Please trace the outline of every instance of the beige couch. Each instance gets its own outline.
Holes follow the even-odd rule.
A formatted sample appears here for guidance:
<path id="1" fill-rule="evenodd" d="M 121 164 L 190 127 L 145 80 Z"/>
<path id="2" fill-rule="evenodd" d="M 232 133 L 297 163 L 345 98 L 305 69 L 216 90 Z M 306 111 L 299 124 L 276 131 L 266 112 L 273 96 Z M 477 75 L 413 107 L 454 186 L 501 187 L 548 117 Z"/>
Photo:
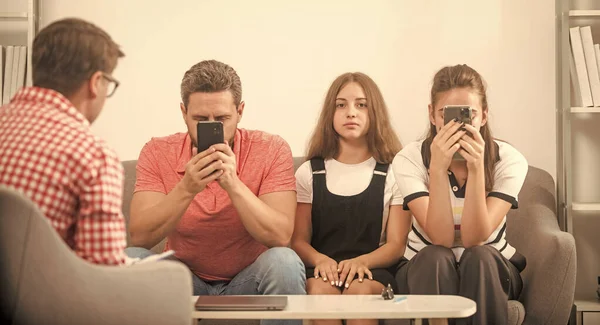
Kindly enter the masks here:
<path id="1" fill-rule="evenodd" d="M 557 223 L 555 185 L 553 179 L 546 171 L 530 166 L 528 174 L 519 196 L 519 209 L 511 211 L 508 216 L 507 233 L 508 241 L 527 258 L 527 266 L 523 273 L 524 288 L 519 301 L 509 301 L 509 324 L 528 324 L 537 325 L 550 324 L 563 325 L 567 323 L 574 297 L 576 269 L 576 255 L 574 238 L 569 234 L 561 231 Z M 135 181 L 135 169 L 136 161 L 125 161 L 125 185 L 123 211 L 128 220 L 130 202 Z M 302 162 L 302 158 L 294 158 L 296 169 Z M 164 242 L 156 246 L 153 250 L 158 251 L 162 250 Z"/>

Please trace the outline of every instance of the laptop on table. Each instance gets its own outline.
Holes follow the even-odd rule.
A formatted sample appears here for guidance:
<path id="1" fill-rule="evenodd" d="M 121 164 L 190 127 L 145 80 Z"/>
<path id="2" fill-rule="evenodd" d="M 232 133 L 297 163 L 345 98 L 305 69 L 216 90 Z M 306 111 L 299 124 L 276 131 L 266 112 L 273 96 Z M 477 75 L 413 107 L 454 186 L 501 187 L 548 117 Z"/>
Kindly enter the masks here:
<path id="1" fill-rule="evenodd" d="M 201 311 L 256 311 L 279 310 L 283 310 L 287 305 L 288 297 L 284 296 L 264 295 L 265 296 L 233 295 L 212 296 L 204 295 L 203 296 L 199 296 L 195 304 L 195 309 Z"/>

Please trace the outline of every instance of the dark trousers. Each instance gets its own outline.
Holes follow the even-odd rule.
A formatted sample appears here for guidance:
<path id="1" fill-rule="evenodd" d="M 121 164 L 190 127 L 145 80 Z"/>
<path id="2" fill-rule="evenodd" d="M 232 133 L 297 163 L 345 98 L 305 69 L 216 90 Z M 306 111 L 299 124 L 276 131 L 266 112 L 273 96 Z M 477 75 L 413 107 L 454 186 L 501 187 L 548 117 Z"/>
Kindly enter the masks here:
<path id="1" fill-rule="evenodd" d="M 430 245 L 420 251 L 410 261 L 406 260 L 401 261 L 396 274 L 396 278 L 400 293 L 405 294 L 427 294 L 460 295 L 471 299 L 477 303 L 477 311 L 472 317 L 461 319 L 456 319 L 454 324 L 506 324 L 508 316 L 508 300 L 517 299 L 522 289 L 522 281 L 518 269 L 495 248 L 483 245 L 466 249 L 458 263 L 451 249 L 442 246 Z M 453 324 L 453 319 L 448 321 Z"/>

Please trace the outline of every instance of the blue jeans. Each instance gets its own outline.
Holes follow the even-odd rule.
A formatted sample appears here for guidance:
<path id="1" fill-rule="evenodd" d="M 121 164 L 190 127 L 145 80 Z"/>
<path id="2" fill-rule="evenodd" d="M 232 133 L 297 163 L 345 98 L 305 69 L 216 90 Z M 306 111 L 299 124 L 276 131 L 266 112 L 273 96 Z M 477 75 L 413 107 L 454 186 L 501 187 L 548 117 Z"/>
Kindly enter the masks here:
<path id="1" fill-rule="evenodd" d="M 207 283 L 192 273 L 193 289 L 194 295 L 285 295 L 306 294 L 305 283 L 306 279 L 304 265 L 296 253 L 291 249 L 284 247 L 269 248 L 257 258 L 255 262 L 247 267 L 239 273 L 230 281 L 219 281 Z M 138 257 L 143 259 L 155 253 L 147 249 L 136 247 L 128 247 L 125 251 L 128 256 L 133 258 Z M 290 325 L 298 325 L 303 322 L 299 320 L 263 320 L 260 324 L 267 325 L 283 324 Z"/>

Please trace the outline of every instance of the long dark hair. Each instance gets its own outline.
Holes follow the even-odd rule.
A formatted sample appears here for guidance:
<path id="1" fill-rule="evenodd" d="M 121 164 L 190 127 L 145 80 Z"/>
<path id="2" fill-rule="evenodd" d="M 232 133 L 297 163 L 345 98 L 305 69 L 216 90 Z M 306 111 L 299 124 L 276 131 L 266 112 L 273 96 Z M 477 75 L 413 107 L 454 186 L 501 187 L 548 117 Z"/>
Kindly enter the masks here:
<path id="1" fill-rule="evenodd" d="M 486 86 L 484 80 L 477 71 L 465 64 L 462 65 L 448 66 L 441 69 L 435 74 L 431 91 L 431 105 L 435 107 L 439 94 L 457 88 L 465 88 L 470 90 L 479 96 L 483 112 L 488 112 L 488 105 L 486 93 Z M 494 183 L 494 167 L 499 158 L 498 147 L 495 143 L 489 125 L 489 113 L 488 116 L 488 122 L 480 128 L 480 133 L 485 142 L 484 160 L 485 180 L 485 186 L 487 193 L 492 190 Z M 427 136 L 423 143 L 422 152 L 424 160 L 426 166 L 428 166 L 431 158 L 431 151 L 430 147 L 433 140 L 437 133 L 436 126 L 430 123 L 430 128 Z"/>

